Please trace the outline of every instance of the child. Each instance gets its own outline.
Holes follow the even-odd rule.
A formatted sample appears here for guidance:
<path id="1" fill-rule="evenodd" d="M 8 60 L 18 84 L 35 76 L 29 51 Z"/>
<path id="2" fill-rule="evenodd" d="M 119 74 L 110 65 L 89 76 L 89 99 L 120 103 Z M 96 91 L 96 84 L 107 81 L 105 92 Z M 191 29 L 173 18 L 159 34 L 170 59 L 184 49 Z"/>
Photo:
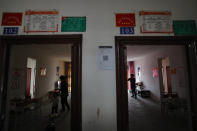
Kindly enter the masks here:
<path id="1" fill-rule="evenodd" d="M 59 100 L 57 94 L 58 93 L 53 93 L 53 96 L 51 100 L 52 106 L 52 112 L 50 113 L 54 114 L 55 112 L 56 116 L 58 111 L 58 106 Z"/>

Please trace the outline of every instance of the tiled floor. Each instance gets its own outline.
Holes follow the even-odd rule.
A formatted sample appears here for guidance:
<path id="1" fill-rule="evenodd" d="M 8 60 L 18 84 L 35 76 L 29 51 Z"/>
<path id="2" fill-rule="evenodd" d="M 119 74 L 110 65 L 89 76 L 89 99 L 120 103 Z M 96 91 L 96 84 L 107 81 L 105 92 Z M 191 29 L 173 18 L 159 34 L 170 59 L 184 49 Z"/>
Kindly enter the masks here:
<path id="1" fill-rule="evenodd" d="M 128 95 L 129 99 L 129 125 L 130 131 L 189 131 L 188 125 L 188 113 L 181 110 L 174 111 L 167 114 L 161 114 L 160 105 L 159 103 L 154 102 L 149 98 L 143 98 L 139 96 L 138 97 L 137 99 L 133 98 L 130 94 Z"/>
<path id="2" fill-rule="evenodd" d="M 161 114 L 160 106 L 159 104 L 152 101 L 151 99 L 138 97 L 137 99 L 132 98 L 129 93 L 129 97 L 129 127 L 129 131 L 183 131 L 189 131 L 188 129 L 187 112 L 179 111 L 173 112 L 169 112 L 169 114 Z M 42 107 L 31 111 L 27 111 L 22 113 L 18 113 L 10 116 L 10 120 L 9 131 L 46 131 L 46 128 L 49 122 L 49 116 L 51 109 L 50 104 L 48 103 L 42 103 Z M 62 131 L 62 129 L 67 130 L 65 131 L 70 131 L 70 121 L 71 115 L 69 111 L 67 111 L 63 113 L 58 112 L 60 113 L 59 114 L 54 120 L 56 128 L 56 131 Z M 69 105 L 70 103 L 70 97 L 69 99 Z M 60 103 L 59 105 L 59 109 L 60 111 Z"/>
<path id="3" fill-rule="evenodd" d="M 10 115 L 9 127 L 9 131 L 47 131 L 47 126 L 52 121 L 55 123 L 56 131 L 62 131 L 62 129 L 65 129 L 66 131 L 70 131 L 70 121 L 71 115 L 70 111 L 66 111 L 62 113 L 60 111 L 61 107 L 61 103 L 59 103 L 59 109 L 58 116 L 54 117 L 54 119 L 53 120 L 49 119 L 52 117 L 49 117 L 51 112 L 51 105 L 49 101 L 46 102 L 42 103 L 41 104 L 40 108 L 39 108 L 32 110 L 27 110 L 29 111 L 15 113 Z M 70 103 L 70 96 L 68 99 L 69 105 Z"/>

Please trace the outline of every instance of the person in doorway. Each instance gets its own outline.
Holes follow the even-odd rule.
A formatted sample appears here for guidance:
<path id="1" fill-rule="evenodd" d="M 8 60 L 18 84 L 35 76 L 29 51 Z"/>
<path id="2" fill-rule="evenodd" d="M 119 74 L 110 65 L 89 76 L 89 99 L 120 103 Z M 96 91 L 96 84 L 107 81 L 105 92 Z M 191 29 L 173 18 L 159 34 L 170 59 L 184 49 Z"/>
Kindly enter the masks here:
<path id="1" fill-rule="evenodd" d="M 130 78 L 127 80 L 131 82 L 130 83 L 132 93 L 132 97 L 137 98 L 136 87 L 136 81 L 134 77 L 134 74 L 130 74 Z"/>
<path id="2" fill-rule="evenodd" d="M 65 109 L 65 104 L 67 108 L 69 111 L 70 109 L 70 107 L 67 100 L 68 94 L 68 84 L 66 80 L 67 80 L 67 76 L 65 76 L 61 75 L 60 78 L 61 83 L 60 84 L 60 94 L 61 98 L 62 110 L 64 113 Z"/>

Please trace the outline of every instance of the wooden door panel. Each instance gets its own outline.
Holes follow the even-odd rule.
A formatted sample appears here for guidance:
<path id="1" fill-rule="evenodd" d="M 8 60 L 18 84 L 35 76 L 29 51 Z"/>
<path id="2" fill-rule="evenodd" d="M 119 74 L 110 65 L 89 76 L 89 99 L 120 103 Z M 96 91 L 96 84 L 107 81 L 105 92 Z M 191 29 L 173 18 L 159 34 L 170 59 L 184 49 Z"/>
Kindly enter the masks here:
<path id="1" fill-rule="evenodd" d="M 81 107 L 82 109 L 81 100 L 81 68 L 81 60 L 79 59 L 81 56 L 81 47 L 78 45 L 73 45 L 72 48 L 72 53 L 71 64 L 72 68 L 71 83 L 71 93 L 72 91 L 71 100 L 72 101 L 71 108 L 71 131 L 80 131 L 82 128 L 82 124 Z"/>
<path id="2" fill-rule="evenodd" d="M 1 62 L 0 67 L 0 116 L 1 120 L 0 125 L 0 130 L 3 129 L 5 124 L 4 125 L 6 118 L 6 103 L 7 101 L 6 102 L 7 96 L 7 79 L 6 79 L 8 76 L 8 68 L 7 64 L 8 66 L 8 62 L 7 58 L 8 60 L 9 49 L 9 45 L 6 45 L 0 38 L 0 64 Z"/>
<path id="3" fill-rule="evenodd" d="M 188 56 L 189 72 L 189 77 L 190 95 L 191 107 L 192 117 L 191 115 L 192 119 L 192 124 L 194 129 L 192 130 L 197 131 L 197 79 L 196 81 L 197 75 L 197 44 L 196 42 L 192 42 L 188 47 Z"/>
<path id="4" fill-rule="evenodd" d="M 171 71 L 169 66 L 166 67 L 167 83 L 167 87 L 168 93 L 172 93 L 171 80 Z"/>
<path id="5" fill-rule="evenodd" d="M 32 69 L 31 68 L 27 68 L 27 83 L 25 84 L 27 84 L 26 88 L 26 92 L 25 96 L 27 97 L 31 96 L 30 95 L 31 81 L 31 71 Z"/>
<path id="6" fill-rule="evenodd" d="M 118 131 L 122 130 L 127 131 L 128 129 L 128 104 L 127 81 L 127 52 L 126 47 L 120 46 L 121 47 L 117 48 L 116 49 L 118 53 L 119 54 L 116 54 L 117 59 L 116 66 L 118 75 L 117 76 L 117 81 L 119 81 L 117 87 L 117 120 L 117 127 Z"/>

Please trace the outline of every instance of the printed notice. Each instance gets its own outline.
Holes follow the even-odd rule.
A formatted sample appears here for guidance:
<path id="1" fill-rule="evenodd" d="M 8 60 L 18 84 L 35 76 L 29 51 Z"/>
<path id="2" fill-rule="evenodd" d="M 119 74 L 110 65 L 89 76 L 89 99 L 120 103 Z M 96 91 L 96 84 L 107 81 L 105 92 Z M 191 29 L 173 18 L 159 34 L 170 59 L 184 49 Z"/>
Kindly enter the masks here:
<path id="1" fill-rule="evenodd" d="M 98 62 L 99 66 L 99 69 L 104 70 L 110 70 L 114 69 L 114 61 L 112 49 L 112 46 L 99 46 L 98 56 L 98 60 L 99 64 Z"/>
<path id="2" fill-rule="evenodd" d="M 140 27 L 141 33 L 173 33 L 173 29 L 172 22 L 171 13 L 166 11 L 167 12 L 150 12 L 142 11 L 139 13 L 140 17 Z"/>
<path id="3" fill-rule="evenodd" d="M 58 18 L 59 12 L 55 10 L 56 11 L 26 11 L 25 16 L 25 21 L 24 32 L 58 32 Z"/>

